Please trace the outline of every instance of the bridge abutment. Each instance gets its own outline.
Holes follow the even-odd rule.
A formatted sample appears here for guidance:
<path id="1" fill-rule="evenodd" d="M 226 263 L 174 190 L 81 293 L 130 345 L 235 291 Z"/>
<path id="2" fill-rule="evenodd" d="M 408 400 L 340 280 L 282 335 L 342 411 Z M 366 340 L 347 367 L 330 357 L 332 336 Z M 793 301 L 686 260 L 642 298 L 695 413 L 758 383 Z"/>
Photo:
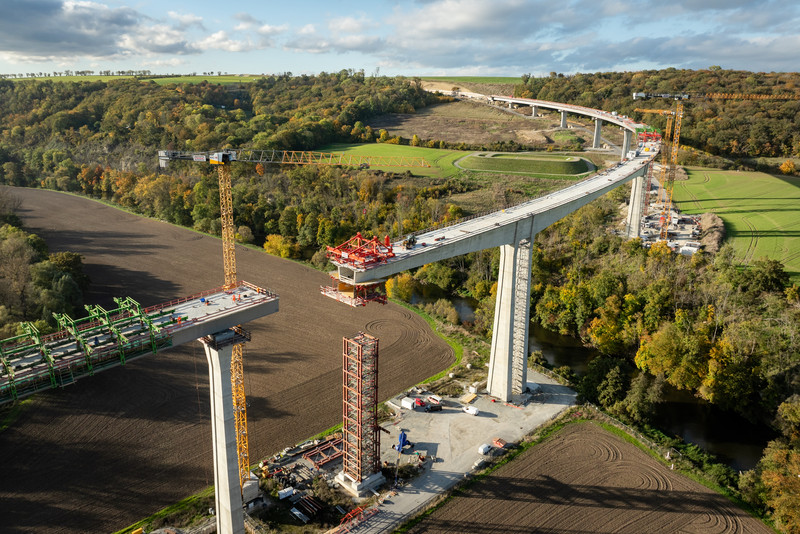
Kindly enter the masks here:
<path id="1" fill-rule="evenodd" d="M 231 376 L 231 368 L 233 345 L 242 341 L 233 330 L 226 330 L 201 339 L 204 345 L 209 367 L 209 376 L 214 464 L 215 504 L 216 527 L 218 533 L 245 534 L 242 496 L 239 484 L 239 470 L 235 420 L 233 408 L 233 398 Z"/>

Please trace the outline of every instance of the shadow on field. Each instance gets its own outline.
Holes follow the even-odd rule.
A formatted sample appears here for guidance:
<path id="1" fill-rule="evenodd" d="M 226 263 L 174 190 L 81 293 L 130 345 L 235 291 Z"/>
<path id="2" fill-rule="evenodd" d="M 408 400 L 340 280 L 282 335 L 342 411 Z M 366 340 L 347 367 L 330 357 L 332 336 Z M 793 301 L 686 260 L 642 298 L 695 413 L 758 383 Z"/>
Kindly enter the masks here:
<path id="1" fill-rule="evenodd" d="M 90 263 L 84 265 L 84 271 L 89 277 L 91 281 L 89 289 L 85 294 L 84 301 L 88 304 L 99 304 L 108 310 L 118 307 L 112 297 L 131 297 L 144 306 L 148 306 L 167 302 L 179 296 L 179 286 L 173 282 L 155 276 L 148 272 L 136 270 L 122 266 L 100 265 Z"/>

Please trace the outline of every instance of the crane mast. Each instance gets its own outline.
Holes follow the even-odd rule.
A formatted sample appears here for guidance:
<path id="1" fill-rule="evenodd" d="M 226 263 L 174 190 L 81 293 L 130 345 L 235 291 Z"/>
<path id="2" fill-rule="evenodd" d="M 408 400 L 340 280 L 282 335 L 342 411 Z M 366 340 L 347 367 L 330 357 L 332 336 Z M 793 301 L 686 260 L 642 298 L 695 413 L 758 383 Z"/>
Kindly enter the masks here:
<path id="1" fill-rule="evenodd" d="M 243 352 L 244 344 L 235 344 L 232 349 L 231 374 L 233 405 L 236 433 L 239 480 L 241 489 L 249 477 L 249 446 L 246 411 L 246 397 L 244 387 Z M 230 162 L 221 161 L 217 163 L 219 189 L 223 254 L 224 284 L 225 290 L 237 285 L 237 278 L 231 184 Z"/>

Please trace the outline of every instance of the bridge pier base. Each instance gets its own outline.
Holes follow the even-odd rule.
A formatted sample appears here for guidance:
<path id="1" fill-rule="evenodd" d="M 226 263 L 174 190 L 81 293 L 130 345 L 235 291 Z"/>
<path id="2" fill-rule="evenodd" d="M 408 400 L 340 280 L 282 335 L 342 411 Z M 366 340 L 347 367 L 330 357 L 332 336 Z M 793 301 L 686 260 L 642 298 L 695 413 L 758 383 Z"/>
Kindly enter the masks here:
<path id="1" fill-rule="evenodd" d="M 567 128 L 567 111 L 563 110 L 560 111 L 561 116 L 561 120 L 560 125 L 561 128 Z"/>
<path id="2" fill-rule="evenodd" d="M 216 531 L 220 533 L 245 534 L 242 496 L 239 481 L 239 470 L 231 375 L 231 365 L 233 345 L 243 341 L 233 330 L 226 330 L 201 339 L 204 345 L 209 367 L 209 372 L 214 468 Z"/>
<path id="3" fill-rule="evenodd" d="M 489 394 L 503 401 L 511 401 L 513 396 L 523 394 L 527 387 L 527 369 L 530 299 L 530 277 L 532 261 L 531 250 L 534 235 L 532 231 L 532 219 L 518 224 L 518 233 L 521 226 L 527 227 L 527 235 L 521 239 L 516 239 L 514 244 L 501 246 L 500 264 L 488 380 L 487 386 Z"/>
<path id="4" fill-rule="evenodd" d="M 532 105 L 531 108 L 532 108 L 531 117 L 536 118 L 538 115 L 538 106 L 536 105 Z"/>
<path id="5" fill-rule="evenodd" d="M 600 148 L 601 142 L 601 128 L 603 123 L 602 119 L 595 119 L 595 126 L 593 140 L 593 148 Z"/>

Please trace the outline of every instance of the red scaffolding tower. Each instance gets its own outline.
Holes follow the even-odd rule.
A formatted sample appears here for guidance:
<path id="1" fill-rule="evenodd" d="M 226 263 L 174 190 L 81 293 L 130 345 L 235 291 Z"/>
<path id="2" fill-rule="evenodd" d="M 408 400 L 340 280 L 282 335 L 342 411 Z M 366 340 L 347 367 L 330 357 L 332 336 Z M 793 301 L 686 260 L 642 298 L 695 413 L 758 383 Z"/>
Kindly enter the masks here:
<path id="1" fill-rule="evenodd" d="M 343 474 L 358 484 L 380 471 L 380 439 L 377 418 L 378 366 L 378 339 L 361 332 L 351 338 L 343 337 Z"/>

